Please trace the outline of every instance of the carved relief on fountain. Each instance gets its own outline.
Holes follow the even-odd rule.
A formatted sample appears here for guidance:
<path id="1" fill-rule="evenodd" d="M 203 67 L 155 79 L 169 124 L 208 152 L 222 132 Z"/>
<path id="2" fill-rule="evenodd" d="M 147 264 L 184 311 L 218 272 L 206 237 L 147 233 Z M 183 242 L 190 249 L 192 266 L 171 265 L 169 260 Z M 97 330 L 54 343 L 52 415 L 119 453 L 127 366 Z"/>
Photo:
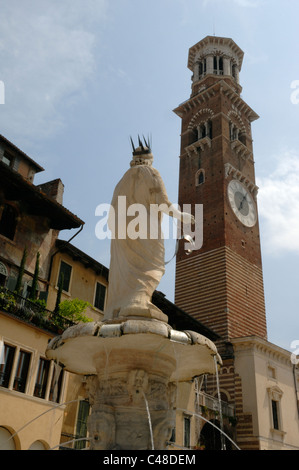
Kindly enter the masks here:
<path id="1" fill-rule="evenodd" d="M 121 376 L 108 378 L 99 380 L 98 376 L 90 376 L 87 380 L 86 387 L 92 407 L 92 413 L 89 419 L 88 426 L 89 435 L 91 439 L 91 448 L 95 450 L 114 449 L 129 449 L 133 441 L 136 449 L 150 449 L 153 438 L 154 448 L 164 449 L 175 425 L 175 410 L 176 384 L 168 382 L 167 377 L 153 375 L 142 369 L 134 369 Z M 147 414 L 150 409 L 150 415 Z"/>

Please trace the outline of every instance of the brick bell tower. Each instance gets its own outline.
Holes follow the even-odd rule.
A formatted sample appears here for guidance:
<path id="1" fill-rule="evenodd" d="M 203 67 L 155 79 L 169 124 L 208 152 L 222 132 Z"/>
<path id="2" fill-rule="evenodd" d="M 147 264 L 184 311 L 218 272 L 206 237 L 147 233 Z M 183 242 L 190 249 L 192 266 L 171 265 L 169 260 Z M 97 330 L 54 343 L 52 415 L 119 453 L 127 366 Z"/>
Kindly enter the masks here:
<path id="1" fill-rule="evenodd" d="M 191 315 L 215 331 L 227 342 L 232 338 L 256 335 L 267 340 L 267 333 L 257 203 L 257 195 L 258 189 L 256 185 L 252 142 L 251 123 L 259 117 L 240 96 L 242 89 L 239 82 L 239 73 L 241 69 L 244 53 L 231 38 L 208 36 L 189 49 L 188 68 L 193 72 L 191 97 L 173 111 L 182 119 L 179 185 L 179 205 L 188 204 L 203 204 L 203 243 L 202 248 L 188 255 L 184 252 L 182 243 L 177 255 L 175 290 L 175 303 Z"/>

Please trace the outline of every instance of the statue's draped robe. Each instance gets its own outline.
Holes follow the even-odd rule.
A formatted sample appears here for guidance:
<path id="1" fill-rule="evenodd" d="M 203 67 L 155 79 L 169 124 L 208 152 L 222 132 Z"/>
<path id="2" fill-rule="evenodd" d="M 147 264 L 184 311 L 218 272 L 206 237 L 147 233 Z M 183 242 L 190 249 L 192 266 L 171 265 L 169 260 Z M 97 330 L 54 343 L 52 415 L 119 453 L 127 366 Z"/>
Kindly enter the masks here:
<path id="1" fill-rule="evenodd" d="M 157 225 L 157 211 L 151 213 L 150 209 L 151 205 L 159 205 L 163 204 L 170 208 L 170 204 L 163 181 L 158 171 L 150 166 L 144 165 L 131 167 L 116 186 L 111 203 L 112 209 L 109 214 L 108 225 L 115 237 L 111 239 L 111 252 L 108 295 L 104 318 L 111 319 L 128 315 L 146 315 L 151 310 L 158 310 L 151 302 L 152 295 L 159 283 L 165 271 L 164 250 L 163 236 L 161 230 L 162 213 L 159 211 L 158 236 L 155 224 Z M 119 238 L 119 217 L 126 217 L 127 227 L 137 222 L 136 217 L 140 217 L 142 226 L 136 226 L 136 231 L 140 233 L 145 228 L 144 223 L 146 222 L 147 233 L 142 232 L 142 238 L 132 239 L 127 235 L 123 238 Z M 131 217 L 126 216 L 127 210 L 133 204 L 140 204 L 144 207 L 143 211 L 132 213 Z M 154 230 L 156 238 L 150 237 L 150 228 Z M 142 216 L 146 210 L 145 220 Z M 126 205 L 121 208 L 125 199 Z"/>

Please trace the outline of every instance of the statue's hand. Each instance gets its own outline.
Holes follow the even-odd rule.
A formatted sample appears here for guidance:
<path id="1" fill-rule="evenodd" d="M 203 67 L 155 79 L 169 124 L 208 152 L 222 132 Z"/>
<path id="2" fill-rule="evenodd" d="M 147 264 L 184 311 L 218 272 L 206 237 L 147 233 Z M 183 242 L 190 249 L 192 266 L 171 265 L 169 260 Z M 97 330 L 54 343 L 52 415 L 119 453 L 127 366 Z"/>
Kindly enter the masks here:
<path id="1" fill-rule="evenodd" d="M 193 215 L 186 212 L 182 212 L 182 219 L 181 219 L 183 224 L 195 224 L 195 219 Z"/>

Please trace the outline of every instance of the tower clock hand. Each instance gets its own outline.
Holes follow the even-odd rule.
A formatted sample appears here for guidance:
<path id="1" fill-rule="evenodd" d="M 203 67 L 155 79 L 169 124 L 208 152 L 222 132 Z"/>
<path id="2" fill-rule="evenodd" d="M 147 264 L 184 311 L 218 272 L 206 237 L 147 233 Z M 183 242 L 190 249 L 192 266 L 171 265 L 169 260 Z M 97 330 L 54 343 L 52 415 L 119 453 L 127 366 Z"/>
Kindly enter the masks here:
<path id="1" fill-rule="evenodd" d="M 238 209 L 241 210 L 243 206 L 243 203 L 246 199 L 247 194 L 246 193 L 243 197 L 243 199 L 241 201 Z"/>

